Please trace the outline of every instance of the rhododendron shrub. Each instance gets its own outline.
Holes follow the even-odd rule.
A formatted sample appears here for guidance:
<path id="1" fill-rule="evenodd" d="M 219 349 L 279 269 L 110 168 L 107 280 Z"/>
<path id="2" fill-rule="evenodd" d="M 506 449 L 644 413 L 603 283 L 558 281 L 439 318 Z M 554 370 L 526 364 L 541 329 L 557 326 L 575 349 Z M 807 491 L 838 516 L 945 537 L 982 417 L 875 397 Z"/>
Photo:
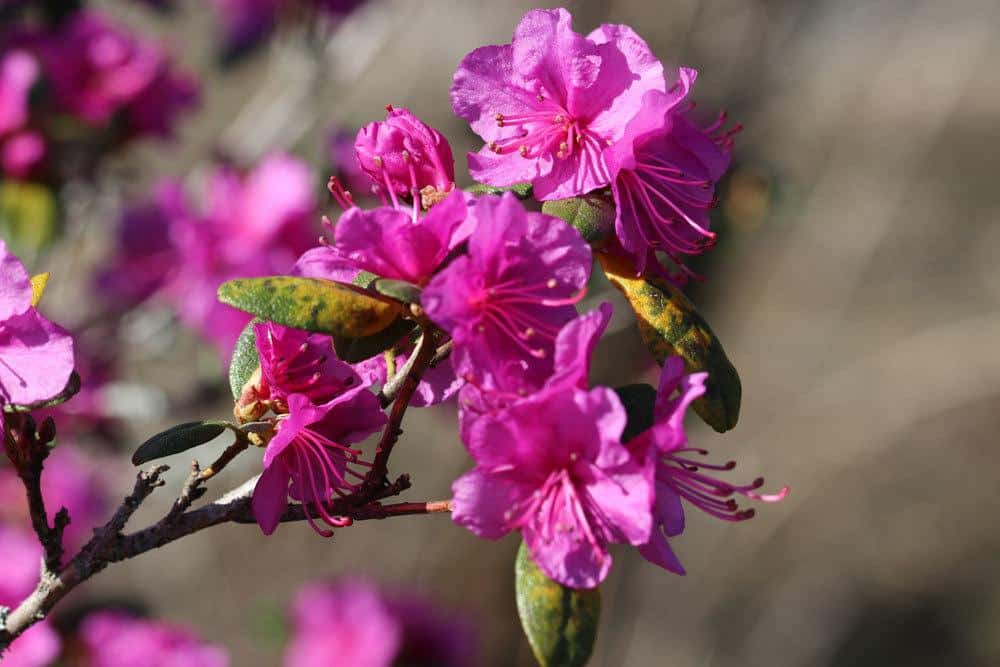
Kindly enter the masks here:
<path id="1" fill-rule="evenodd" d="M 10 472 L 23 484 L 43 566 L 41 581 L 5 616 L 0 645 L 8 645 L 43 618 L 64 593 L 108 566 L 221 522 L 253 523 L 269 539 L 282 539 L 281 523 L 304 521 L 322 538 L 369 519 L 448 513 L 456 525 L 490 541 L 515 533 L 522 541 L 514 583 L 522 622 L 536 656 L 543 665 L 582 664 L 590 654 L 597 625 L 599 589 L 613 568 L 612 548 L 634 548 L 649 562 L 675 574 L 685 574 L 676 550 L 692 508 L 727 522 L 746 522 L 756 511 L 746 504 L 779 502 L 788 490 L 763 493 L 764 480 L 730 481 L 735 461 L 716 463 L 687 430 L 690 411 L 721 433 L 737 425 L 740 379 L 716 335 L 679 288 L 691 274 L 683 258 L 711 248 L 710 216 L 717 182 L 725 176 L 734 135 L 724 118 L 704 124 L 693 115 L 694 69 L 661 64 L 638 34 L 626 25 L 601 25 L 586 35 L 574 31 L 569 11 L 530 10 L 516 27 L 510 44 L 477 48 L 457 65 L 450 104 L 486 145 L 466 158 L 475 187 L 458 188 L 453 153 L 445 136 L 405 107 L 387 105 L 385 118 L 367 124 L 354 136 L 351 178 L 332 176 L 327 187 L 342 211 L 317 242 L 309 231 L 313 208 L 308 172 L 293 158 L 276 154 L 247 172 L 221 166 L 208 175 L 205 199 L 196 206 L 178 183 L 162 184 L 151 201 L 128 211 L 122 221 L 118 256 L 99 284 L 119 301 L 165 298 L 230 360 L 233 421 L 206 420 L 182 423 L 150 438 L 133 453 L 139 466 L 225 438 L 204 468 L 196 462 L 167 514 L 146 528 L 124 532 L 131 514 L 162 482 L 163 465 L 143 469 L 122 506 L 86 540 L 66 530 L 78 516 L 92 523 L 96 505 L 70 502 L 42 481 L 56 426 L 34 411 L 73 397 L 72 339 L 35 310 L 39 297 L 23 265 L 0 244 L 0 400 Z M 361 582 L 305 588 L 297 598 L 286 665 L 473 664 L 468 654 L 415 603 L 402 603 Z M 455 424 L 469 465 L 439 500 L 393 500 L 410 489 L 411 476 L 391 463 L 395 447 L 420 447 L 400 439 L 407 410 L 454 400 Z M 589 371 L 613 312 L 609 302 L 589 310 L 582 305 L 595 270 L 621 291 L 652 357 L 661 367 L 658 385 L 603 386 Z M 110 614 L 90 618 L 82 632 L 95 664 L 114 664 L 113 646 L 139 645 L 189 664 L 226 664 L 223 657 L 184 632 Z M 219 472 L 237 457 L 252 458 L 258 474 L 215 500 L 198 504 Z M 81 114 L 98 121 L 109 103 L 99 85 L 91 97 L 74 97 Z M 121 92 L 143 75 L 147 54 L 128 48 Z M 24 80 L 7 81 L 17 103 Z"/>

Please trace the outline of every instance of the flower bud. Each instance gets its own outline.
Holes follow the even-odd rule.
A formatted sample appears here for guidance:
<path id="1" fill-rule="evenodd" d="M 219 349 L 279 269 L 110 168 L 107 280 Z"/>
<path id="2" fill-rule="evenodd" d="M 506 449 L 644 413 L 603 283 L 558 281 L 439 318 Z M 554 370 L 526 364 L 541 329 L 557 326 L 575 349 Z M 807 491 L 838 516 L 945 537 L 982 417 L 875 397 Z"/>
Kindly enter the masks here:
<path id="1" fill-rule="evenodd" d="M 424 123 L 404 108 L 393 108 L 390 104 L 385 121 L 371 123 L 360 130 L 355 141 L 356 157 L 361 168 L 374 184 L 376 193 L 389 196 L 396 205 L 399 194 L 421 197 L 422 203 L 433 204 L 454 187 L 454 161 L 450 146 L 442 134 Z"/>

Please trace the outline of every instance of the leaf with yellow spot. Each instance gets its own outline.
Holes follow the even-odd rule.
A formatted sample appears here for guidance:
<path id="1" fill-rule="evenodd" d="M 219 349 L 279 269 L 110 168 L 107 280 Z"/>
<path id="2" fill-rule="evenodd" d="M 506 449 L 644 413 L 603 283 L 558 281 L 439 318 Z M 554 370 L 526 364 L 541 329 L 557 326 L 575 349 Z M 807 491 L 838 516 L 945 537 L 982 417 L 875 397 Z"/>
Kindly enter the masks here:
<path id="1" fill-rule="evenodd" d="M 717 432 L 724 432 L 733 428 L 738 421 L 741 398 L 741 383 L 737 371 L 726 355 L 721 343 L 709 326 L 682 292 L 661 280 L 637 276 L 626 259 L 599 253 L 598 258 L 608 278 L 614 286 L 622 292 L 636 313 L 639 330 L 650 351 L 661 365 L 668 356 L 676 354 L 683 358 L 688 372 L 708 372 L 705 394 L 693 403 L 694 411 Z"/>
<path id="2" fill-rule="evenodd" d="M 50 274 L 46 272 L 31 277 L 32 298 L 31 302 L 33 307 L 37 307 L 40 302 L 50 276 Z"/>
<path id="3" fill-rule="evenodd" d="M 219 301 L 269 321 L 299 329 L 348 338 L 360 338 L 378 333 L 394 322 L 403 309 L 399 305 L 378 300 L 331 281 L 299 277 L 276 276 L 270 277 L 229 280 L 218 288 Z"/>
<path id="4" fill-rule="evenodd" d="M 580 667 L 586 664 L 593 650 L 600 616 L 600 594 L 598 589 L 572 589 L 548 578 L 531 558 L 526 545 L 522 542 L 518 552 L 515 567 L 515 582 L 517 606 L 522 625 L 537 660 L 542 667 Z"/>

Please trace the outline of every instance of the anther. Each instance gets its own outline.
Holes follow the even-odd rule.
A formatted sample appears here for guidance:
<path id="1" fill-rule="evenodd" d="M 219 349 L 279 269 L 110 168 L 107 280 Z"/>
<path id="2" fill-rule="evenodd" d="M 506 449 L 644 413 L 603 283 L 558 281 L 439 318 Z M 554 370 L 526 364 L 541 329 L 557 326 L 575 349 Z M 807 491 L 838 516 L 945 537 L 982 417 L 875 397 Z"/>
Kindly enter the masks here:
<path id="1" fill-rule="evenodd" d="M 551 289 L 557 287 L 558 283 L 556 279 L 555 278 L 551 278 L 546 282 L 546 286 Z"/>

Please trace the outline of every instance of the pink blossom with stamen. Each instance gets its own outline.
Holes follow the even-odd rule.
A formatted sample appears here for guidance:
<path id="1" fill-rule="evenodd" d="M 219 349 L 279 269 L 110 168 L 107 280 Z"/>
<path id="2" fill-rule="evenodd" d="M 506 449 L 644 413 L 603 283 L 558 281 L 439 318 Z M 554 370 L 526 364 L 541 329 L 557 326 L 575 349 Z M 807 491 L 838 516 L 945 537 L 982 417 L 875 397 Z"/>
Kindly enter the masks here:
<path id="1" fill-rule="evenodd" d="M 602 154 L 605 147 L 623 137 L 627 121 L 639 111 L 643 95 L 649 90 L 665 91 L 663 68 L 644 41 L 629 26 L 604 24 L 585 37 L 571 30 L 571 14 L 562 8 L 549 10 L 537 9 L 527 12 L 518 24 L 510 44 L 480 47 L 467 55 L 456 70 L 450 96 L 455 114 L 469 121 L 474 131 L 487 143 L 480 152 L 468 154 L 470 172 L 478 181 L 496 186 L 508 186 L 531 181 L 536 198 L 547 200 L 577 196 L 610 184 L 611 176 Z"/>
<path id="2" fill-rule="evenodd" d="M 686 99 L 696 79 L 696 70 L 681 67 L 676 84 L 667 92 L 651 91 L 644 96 L 642 108 L 628 124 L 623 138 L 604 149 L 603 155 L 610 171 L 612 192 L 616 202 L 616 234 L 623 249 L 632 260 L 638 274 L 643 272 L 648 264 L 656 264 L 655 251 L 661 251 L 670 256 L 686 276 L 694 275 L 683 267 L 682 256 L 702 253 L 715 243 L 715 234 L 709 230 L 709 211 L 716 205 L 715 192 L 716 184 L 728 168 L 733 136 L 741 128 L 724 129 L 725 115 L 710 127 L 700 128 L 688 119 L 687 113 L 693 105 Z"/>
<path id="3" fill-rule="evenodd" d="M 662 371 L 654 412 L 655 424 L 626 444 L 636 458 L 650 456 L 655 459 L 655 502 L 653 510 L 655 525 L 648 542 L 639 547 L 640 553 L 649 561 L 682 576 L 685 571 L 666 538 L 675 537 L 683 532 L 685 524 L 682 500 L 715 518 L 736 522 L 747 520 L 755 515 L 755 509 L 741 509 L 733 496 L 740 495 L 752 500 L 770 503 L 782 500 L 788 493 L 788 487 L 783 487 L 777 494 L 762 494 L 757 491 L 765 483 L 761 477 L 748 484 L 730 484 L 705 471 L 725 472 L 736 468 L 735 460 L 720 464 L 709 463 L 701 459 L 710 453 L 704 449 L 689 447 L 683 423 L 687 409 L 693 401 L 704 393 L 707 373 L 684 374 L 684 362 L 679 356 L 667 358 Z"/>
<path id="4" fill-rule="evenodd" d="M 453 365 L 460 378 L 486 388 L 503 386 L 499 377 L 520 374 L 527 385 L 536 386 L 552 371 L 555 340 L 560 328 L 576 316 L 574 305 L 583 297 L 591 267 L 590 248 L 577 231 L 560 219 L 539 213 L 528 213 L 512 194 L 507 193 L 500 197 L 481 197 L 469 211 L 475 222 L 475 230 L 468 239 L 468 253 L 453 260 L 430 281 L 420 297 L 426 314 L 454 339 Z"/>
<path id="5" fill-rule="evenodd" d="M 405 108 L 395 108 L 388 104 L 386 120 L 371 123 L 360 130 L 354 143 L 358 164 L 371 180 L 375 191 L 387 205 L 386 196 L 398 208 L 398 194 L 411 197 L 415 208 L 422 200 L 425 208 L 440 200 L 454 188 L 454 160 L 449 143 L 441 133 L 424 123 Z"/>
<path id="6" fill-rule="evenodd" d="M 376 397 L 360 384 L 324 404 L 315 405 L 303 394 L 288 395 L 288 414 L 279 416 L 276 425 L 276 432 L 267 445 L 263 460 L 264 470 L 257 483 L 252 498 L 253 513 L 264 533 L 269 535 L 274 532 L 286 507 L 289 495 L 302 503 L 309 523 L 318 534 L 328 537 L 334 532 L 322 527 L 318 521 L 332 528 L 350 525 L 350 519 L 332 515 L 326 505 L 336 496 L 344 496 L 358 488 L 371 464 L 360 459 L 362 451 L 348 446 L 361 440 L 382 427 L 387 421 Z"/>

